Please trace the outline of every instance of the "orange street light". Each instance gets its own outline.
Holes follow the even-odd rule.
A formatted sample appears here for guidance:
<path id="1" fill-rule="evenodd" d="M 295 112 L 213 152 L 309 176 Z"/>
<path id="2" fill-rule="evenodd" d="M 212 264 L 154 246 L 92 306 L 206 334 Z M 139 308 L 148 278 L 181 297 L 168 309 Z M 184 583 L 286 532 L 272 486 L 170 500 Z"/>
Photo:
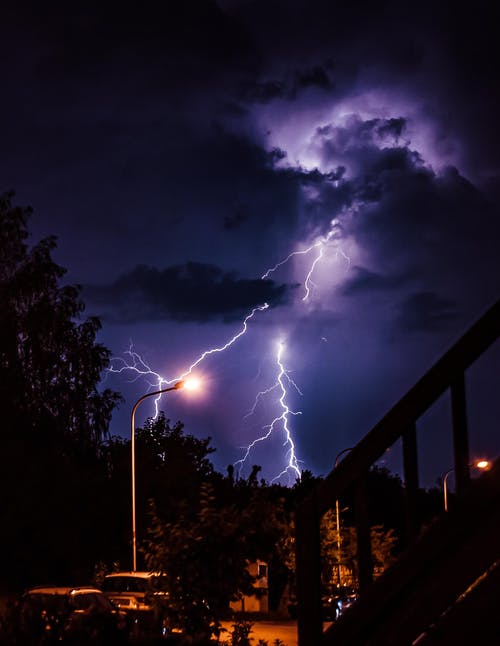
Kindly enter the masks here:
<path id="1" fill-rule="evenodd" d="M 183 381 L 184 385 L 183 388 L 188 391 L 198 391 L 201 386 L 201 381 L 199 378 L 195 377 L 191 377 Z"/>
<path id="2" fill-rule="evenodd" d="M 444 476 L 443 483 L 444 509 L 446 513 L 448 510 L 448 495 L 447 480 L 449 476 L 455 469 L 453 468 L 448 470 Z M 476 468 L 480 470 L 488 470 L 491 465 L 489 460 L 483 459 L 479 459 L 468 465 L 470 467 Z"/>
<path id="3" fill-rule="evenodd" d="M 145 394 L 137 401 L 133 407 L 131 415 L 131 471 L 132 493 L 132 544 L 133 566 L 133 571 L 135 572 L 137 568 L 136 539 L 136 503 L 135 480 L 135 414 L 138 407 L 145 399 L 171 391 L 181 389 L 186 385 L 186 381 L 180 380 L 170 387 Z"/>

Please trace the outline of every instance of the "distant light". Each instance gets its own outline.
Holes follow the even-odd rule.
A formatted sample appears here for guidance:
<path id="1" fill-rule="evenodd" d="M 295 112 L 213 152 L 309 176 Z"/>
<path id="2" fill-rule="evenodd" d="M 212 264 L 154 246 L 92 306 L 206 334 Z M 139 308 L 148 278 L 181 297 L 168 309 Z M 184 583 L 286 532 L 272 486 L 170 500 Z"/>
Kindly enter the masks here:
<path id="1" fill-rule="evenodd" d="M 201 383 L 202 383 L 200 379 L 195 377 L 185 379 L 183 384 L 183 388 L 190 391 L 195 391 L 200 389 L 201 387 Z"/>
<path id="2" fill-rule="evenodd" d="M 489 468 L 490 464 L 491 463 L 487 460 L 479 460 L 475 462 L 474 466 L 475 466 L 480 469 L 482 469 L 484 470 Z"/>

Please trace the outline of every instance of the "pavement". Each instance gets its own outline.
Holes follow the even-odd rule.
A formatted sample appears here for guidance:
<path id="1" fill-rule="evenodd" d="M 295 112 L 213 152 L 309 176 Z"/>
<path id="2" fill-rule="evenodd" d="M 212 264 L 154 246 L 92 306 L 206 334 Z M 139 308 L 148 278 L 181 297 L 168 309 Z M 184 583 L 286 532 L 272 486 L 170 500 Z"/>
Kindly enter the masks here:
<path id="1" fill-rule="evenodd" d="M 257 646 L 260 640 L 266 640 L 269 646 L 273 646 L 274 642 L 278 639 L 282 642 L 279 646 L 298 646 L 297 633 L 297 622 L 293 620 L 261 621 L 249 621 L 252 625 L 251 631 L 249 636 L 252 646 Z M 226 621 L 221 624 L 228 632 L 228 636 L 232 630 L 233 622 L 229 621 Z"/>

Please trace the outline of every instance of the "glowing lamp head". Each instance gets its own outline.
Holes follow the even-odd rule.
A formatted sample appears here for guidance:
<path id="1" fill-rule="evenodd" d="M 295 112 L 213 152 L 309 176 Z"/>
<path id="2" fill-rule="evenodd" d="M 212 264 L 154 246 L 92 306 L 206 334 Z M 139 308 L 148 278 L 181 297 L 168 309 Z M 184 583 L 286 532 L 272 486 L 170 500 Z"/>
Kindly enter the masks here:
<path id="1" fill-rule="evenodd" d="M 477 461 L 476 461 L 474 465 L 477 468 L 484 470 L 488 469 L 490 465 L 490 463 L 488 460 L 482 459 Z"/>
<path id="2" fill-rule="evenodd" d="M 201 381 L 199 378 L 193 377 L 187 378 L 189 379 L 184 380 L 183 385 L 184 389 L 190 391 L 196 391 L 200 389 L 201 387 Z"/>

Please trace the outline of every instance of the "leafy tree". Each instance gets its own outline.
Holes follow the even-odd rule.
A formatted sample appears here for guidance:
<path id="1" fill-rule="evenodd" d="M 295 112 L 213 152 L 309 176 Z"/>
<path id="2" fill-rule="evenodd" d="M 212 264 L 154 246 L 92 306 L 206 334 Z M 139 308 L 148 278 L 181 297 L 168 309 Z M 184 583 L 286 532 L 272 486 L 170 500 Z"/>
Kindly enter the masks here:
<path id="1" fill-rule="evenodd" d="M 352 512 L 353 506 L 351 497 L 346 495 L 347 507 L 342 501 L 341 544 L 341 549 L 339 554 L 336 515 L 335 509 L 328 510 L 322 517 L 320 526 L 321 548 L 322 580 L 324 584 L 339 584 L 339 564 L 342 568 L 341 585 L 348 587 L 357 587 L 357 553 L 356 532 L 353 526 Z M 380 574 L 392 563 L 398 540 L 397 533 L 390 523 L 395 521 L 399 528 L 399 518 L 396 502 L 401 503 L 403 494 L 400 479 L 393 476 L 385 469 L 374 469 L 369 478 L 377 485 L 376 492 L 380 494 L 376 506 L 372 502 L 371 513 L 371 545 L 375 576 Z M 292 589 L 295 570 L 295 529 L 293 515 L 294 507 L 302 502 L 320 482 L 322 478 L 312 476 L 311 472 L 305 471 L 302 477 L 293 488 L 293 501 L 288 530 L 283 532 L 281 545 L 284 561 L 291 575 Z M 387 525 L 380 521 L 387 520 Z"/>
<path id="2" fill-rule="evenodd" d="M 154 498 L 159 512 L 166 519 L 175 515 L 177 506 L 181 501 L 195 508 L 198 504 L 200 484 L 213 476 L 214 468 L 208 457 L 216 450 L 210 446 L 211 438 L 198 439 L 194 435 L 184 432 L 184 425 L 180 422 L 172 424 L 161 411 L 156 418 L 149 418 L 142 428 L 136 429 L 136 461 L 138 504 L 146 513 L 146 505 L 149 498 Z"/>
<path id="3" fill-rule="evenodd" d="M 0 437 L 0 489 L 4 494 L 0 511 L 1 532 L 0 537 L 0 571 L 5 585 L 30 581 L 39 576 L 47 578 L 67 574 L 69 552 L 75 549 L 75 535 L 84 542 L 90 533 L 85 523 L 92 525 L 92 505 L 98 486 L 96 467 L 100 442 L 107 431 L 112 411 L 119 399 L 118 394 L 109 390 L 98 391 L 101 374 L 108 364 L 109 351 L 95 340 L 101 324 L 95 317 L 79 321 L 84 308 L 77 286 L 60 286 L 65 270 L 54 262 L 51 255 L 56 245 L 55 237 L 46 238 L 30 248 L 28 244 L 30 209 L 14 206 L 10 192 L 0 197 L 0 373 L 0 400 L 3 404 Z"/>
<path id="4" fill-rule="evenodd" d="M 163 433 L 164 420 L 160 422 L 160 444 L 152 431 L 156 430 L 151 420 L 146 429 L 155 447 L 164 446 L 167 438 L 172 444 L 165 454 L 165 459 L 189 448 L 184 457 L 188 458 L 178 478 L 185 490 L 178 489 L 175 502 L 165 500 L 169 513 L 159 513 L 156 499 L 151 506 L 151 521 L 144 550 L 147 567 L 167 573 L 168 605 L 166 611 L 181 621 L 189 632 L 200 635 L 206 634 L 228 610 L 230 601 L 242 594 L 253 593 L 253 579 L 247 568 L 248 563 L 255 560 L 278 561 L 282 558 L 281 547 L 289 530 L 285 497 L 291 490 L 275 485 L 269 486 L 264 481 L 258 482 L 259 467 L 254 467 L 248 479 L 234 479 L 234 469 L 229 468 L 226 479 L 207 467 L 206 456 L 209 450 L 208 442 L 182 436 L 182 426 L 169 429 L 166 438 Z M 197 500 L 192 499 L 197 487 Z"/>
<path id="5" fill-rule="evenodd" d="M 357 587 L 357 542 L 355 528 L 345 525 L 341 525 L 341 543 L 340 554 L 338 547 L 338 534 L 335 510 L 329 510 L 323 517 L 321 522 L 322 556 L 322 578 L 325 583 L 335 583 L 342 586 Z M 394 552 L 397 539 L 393 529 L 385 530 L 382 525 L 373 525 L 371 529 L 371 549 L 375 576 L 380 575 L 394 561 Z M 339 564 L 342 568 L 342 573 L 339 581 Z"/>
<path id="6" fill-rule="evenodd" d="M 145 539 L 150 518 L 149 514 L 150 502 L 154 501 L 156 512 L 163 522 L 171 522 L 188 508 L 195 514 L 198 507 L 201 482 L 217 477 L 208 456 L 215 450 L 210 445 L 210 438 L 200 439 L 185 432 L 182 422 L 171 423 L 161 411 L 156 418 L 149 418 L 142 427 L 136 429 L 135 439 L 136 505 L 136 519 L 138 543 Z M 131 440 L 114 436 L 102 443 L 100 451 L 105 468 L 102 497 L 106 498 L 108 507 L 114 512 L 107 520 L 107 529 L 110 540 L 101 557 L 105 563 L 119 562 L 124 569 L 131 566 L 131 522 L 130 518 L 131 508 L 130 496 L 131 492 Z M 138 557 L 141 568 L 142 553 L 139 549 Z"/>
<path id="7" fill-rule="evenodd" d="M 164 610 L 185 628 L 187 633 L 200 638 L 207 638 L 227 609 L 231 600 L 236 598 L 238 592 L 251 593 L 252 578 L 247 570 L 245 529 L 248 525 L 234 506 L 217 508 L 212 486 L 208 483 L 202 483 L 200 491 L 200 505 L 194 517 L 190 509 L 186 509 L 175 522 L 164 523 L 158 518 L 152 506 L 152 520 L 146 552 L 146 562 L 149 569 L 167 573 L 168 605 Z"/>
<path id="8" fill-rule="evenodd" d="M 263 560 L 268 562 L 268 596 L 269 608 L 273 611 L 278 610 L 282 596 L 291 576 L 290 561 L 290 552 L 295 491 L 278 484 L 269 484 L 262 480 L 258 483 L 255 476 L 259 467 L 254 467 L 248 479 L 239 479 L 233 482 L 232 486 L 226 495 L 226 500 L 236 504 L 246 522 L 246 538 L 247 560 Z"/>
<path id="9" fill-rule="evenodd" d="M 2 400 L 9 402 L 8 410 L 4 410 L 4 422 L 9 430 L 15 428 L 27 434 L 44 432 L 56 440 L 60 451 L 70 450 L 71 444 L 65 440 L 77 440 L 79 452 L 83 447 L 95 448 L 107 431 L 112 411 L 118 400 L 118 395 L 110 390 L 98 391 L 101 374 L 108 364 L 109 351 L 95 340 L 101 323 L 95 316 L 77 323 L 85 306 L 79 298 L 79 287 L 58 285 L 65 271 L 52 260 L 51 254 L 57 244 L 54 236 L 44 239 L 30 249 L 26 242 L 29 235 L 27 227 L 31 209 L 12 206 L 12 193 L 0 197 L 0 341 L 0 384 Z"/>

